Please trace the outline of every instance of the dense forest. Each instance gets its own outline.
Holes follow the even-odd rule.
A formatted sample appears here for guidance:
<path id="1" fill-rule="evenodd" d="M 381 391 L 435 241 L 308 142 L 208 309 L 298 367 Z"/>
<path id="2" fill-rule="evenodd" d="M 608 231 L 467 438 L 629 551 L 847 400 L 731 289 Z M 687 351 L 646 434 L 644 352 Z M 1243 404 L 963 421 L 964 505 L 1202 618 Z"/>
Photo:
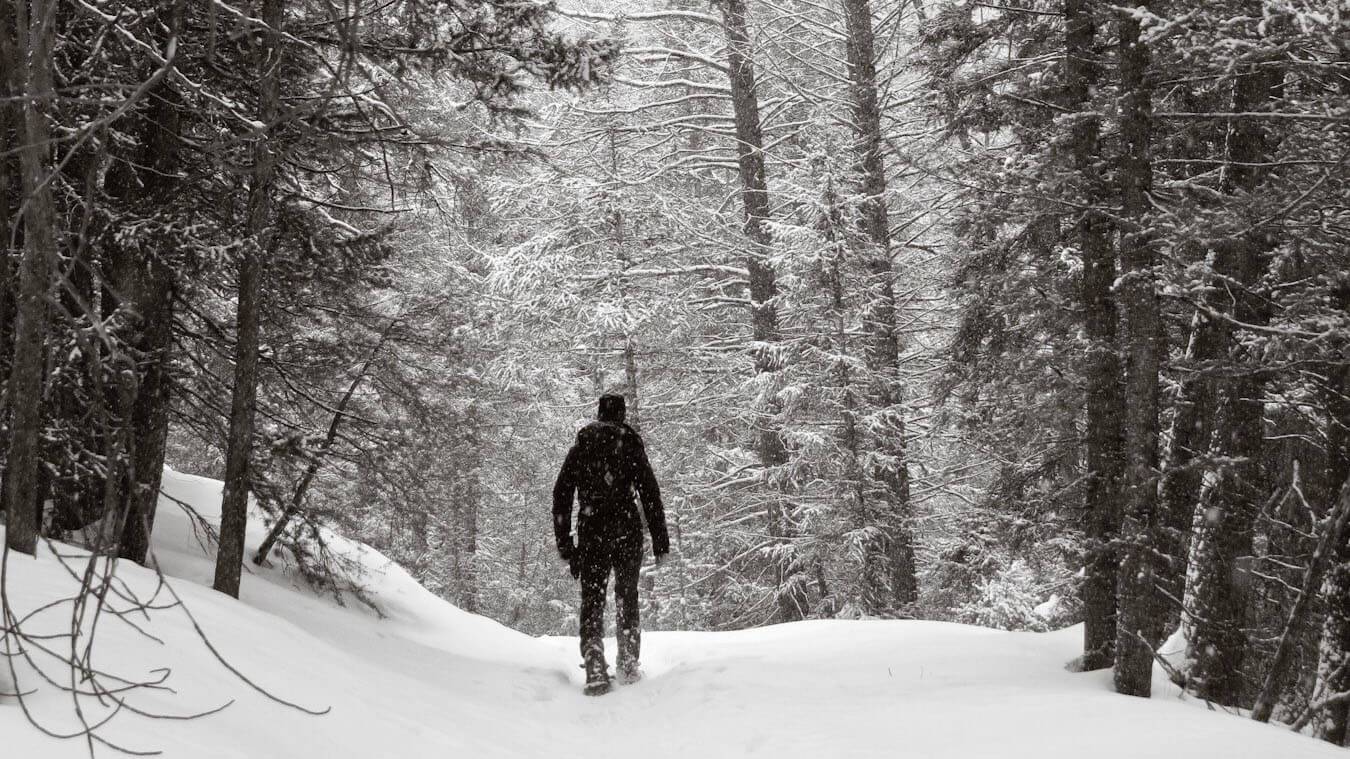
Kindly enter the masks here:
<path id="1" fill-rule="evenodd" d="M 284 562 L 325 592 L 361 596 L 365 578 L 324 543 L 328 527 L 374 546 L 457 606 L 535 635 L 575 632 L 576 587 L 553 550 L 548 498 L 567 447 L 603 392 L 623 393 L 665 494 L 672 560 L 642 571 L 647 628 L 720 631 L 817 618 L 942 620 L 1038 632 L 1084 623 L 1079 670 L 1111 669 L 1119 693 L 1148 696 L 1155 664 L 1196 697 L 1347 746 L 1350 710 L 1350 8 L 1338 0 L 1137 0 L 1129 6 L 1083 0 L 559 0 L 257 0 L 0 0 L 0 432 L 6 563 L 56 540 L 93 550 L 85 587 L 97 599 L 114 592 L 113 560 L 154 566 L 150 543 L 164 466 L 225 481 L 220 528 L 201 522 L 202 539 L 219 546 L 214 588 L 235 596 L 250 565 Z M 35 644 L 5 600 L 0 620 L 7 654 Z M 244 525 L 262 519 L 270 531 L 260 551 L 245 552 Z"/>

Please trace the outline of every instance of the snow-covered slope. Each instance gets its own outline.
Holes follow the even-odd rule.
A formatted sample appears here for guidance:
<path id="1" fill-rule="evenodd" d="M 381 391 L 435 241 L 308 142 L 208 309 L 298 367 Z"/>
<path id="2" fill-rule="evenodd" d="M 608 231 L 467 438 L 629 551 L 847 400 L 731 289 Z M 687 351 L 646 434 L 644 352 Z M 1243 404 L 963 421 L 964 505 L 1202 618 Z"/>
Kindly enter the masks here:
<path id="1" fill-rule="evenodd" d="M 124 711 L 99 734 L 132 749 L 161 751 L 173 758 L 510 757 L 864 757 L 1046 759 L 1187 757 L 1296 759 L 1346 756 L 1343 751 L 1280 729 L 1182 703 L 1168 685 L 1152 701 L 1116 696 L 1105 673 L 1071 674 L 1062 668 L 1080 643 L 1078 629 L 1038 635 L 923 622 L 812 622 L 733 633 L 654 633 L 643 637 L 647 680 L 598 699 L 581 696 L 575 639 L 532 639 L 447 604 L 421 588 L 407 573 L 368 547 L 338 539 L 338 550 L 359 561 L 387 619 L 358 604 L 339 605 L 302 587 L 281 567 L 247 574 L 240 603 L 209 590 L 212 566 L 181 508 L 165 500 L 156 524 L 155 553 L 172 586 L 220 653 L 245 676 L 278 697 L 328 713 L 314 717 L 278 704 L 243 683 L 215 661 L 181 608 L 158 611 L 136 624 L 163 641 L 154 642 L 112 617 L 101 621 L 95 664 L 118 676 L 141 680 L 168 666 L 170 691 L 139 691 L 130 700 L 139 710 L 181 715 L 234 701 L 221 713 L 191 721 L 155 720 Z M 55 556 L 45 550 L 39 559 L 10 555 L 9 599 L 20 615 L 69 593 L 74 582 Z M 27 725 L 13 697 L 0 698 L 0 746 L 5 757 L 87 757 L 85 743 L 47 737 Z M 168 471 L 165 490 L 212 521 L 218 517 L 220 483 Z M 25 700 L 42 722 L 59 731 L 75 725 L 68 697 L 44 686 Z M 158 577 L 141 567 L 123 565 L 118 575 L 136 594 L 153 595 Z M 68 628 L 70 607 L 56 607 L 27 621 L 28 631 Z"/>

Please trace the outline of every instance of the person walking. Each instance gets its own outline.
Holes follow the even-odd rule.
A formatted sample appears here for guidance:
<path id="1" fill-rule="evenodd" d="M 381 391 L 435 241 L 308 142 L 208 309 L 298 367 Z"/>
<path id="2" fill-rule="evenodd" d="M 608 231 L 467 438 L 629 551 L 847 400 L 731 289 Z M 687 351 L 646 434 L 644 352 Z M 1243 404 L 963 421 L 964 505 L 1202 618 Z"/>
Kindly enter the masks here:
<path id="1" fill-rule="evenodd" d="M 553 521 L 558 554 L 581 585 L 580 646 L 586 677 L 585 693 L 595 696 L 609 691 L 611 684 L 603 648 L 606 589 L 611 572 L 614 576 L 617 618 L 618 673 L 622 682 L 631 683 L 640 678 L 640 633 L 638 579 L 644 553 L 643 518 L 652 538 L 652 551 L 659 565 L 669 552 L 669 540 L 659 486 L 651 468 L 641 436 L 625 422 L 626 406 L 623 395 L 605 394 L 599 398 L 597 419 L 580 430 L 563 463 L 553 491 Z M 574 492 L 578 506 L 575 542 L 572 533 Z M 635 495 L 641 500 L 642 512 L 638 511 Z"/>

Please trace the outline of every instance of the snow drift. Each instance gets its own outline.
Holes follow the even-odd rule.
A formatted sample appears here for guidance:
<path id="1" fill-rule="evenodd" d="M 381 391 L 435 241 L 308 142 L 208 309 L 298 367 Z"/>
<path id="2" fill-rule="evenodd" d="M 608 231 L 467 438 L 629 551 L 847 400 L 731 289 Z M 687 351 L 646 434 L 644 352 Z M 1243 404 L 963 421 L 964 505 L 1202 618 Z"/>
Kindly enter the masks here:
<path id="1" fill-rule="evenodd" d="M 1152 700 L 1122 697 L 1111 692 L 1109 673 L 1070 674 L 1063 665 L 1078 652 L 1080 629 L 1037 635 L 925 622 L 810 622 L 731 633 L 653 633 L 644 637 L 645 681 L 597 699 L 583 697 L 575 639 L 530 638 L 441 601 L 374 549 L 334 536 L 334 549 L 360 566 L 384 618 L 360 603 L 339 604 L 306 588 L 285 565 L 246 572 L 239 602 L 209 590 L 214 558 L 176 501 L 189 505 L 208 522 L 218 519 L 221 483 L 167 470 L 153 548 L 160 567 L 186 608 L 154 610 L 146 618 L 101 620 L 94 664 L 128 680 L 154 679 L 166 667 L 168 690 L 137 690 L 127 700 L 137 711 L 178 716 L 230 705 L 216 714 L 189 721 L 145 717 L 124 709 L 99 734 L 132 750 L 159 750 L 169 757 L 403 758 L 434 757 L 867 757 L 1045 759 L 1188 757 L 1298 759 L 1345 757 L 1343 751 L 1282 729 L 1194 706 L 1161 679 Z M 34 559 L 11 554 L 7 570 L 10 604 L 20 616 L 70 594 L 76 583 L 65 567 L 80 551 L 59 545 Z M 9 757 L 87 757 L 84 741 L 55 739 L 30 727 L 13 696 L 0 698 L 0 743 Z M 39 721 L 58 733 L 76 728 L 69 695 L 27 681 L 25 703 Z M 157 573 L 123 563 L 117 578 L 141 598 L 155 595 Z M 69 607 L 40 610 L 24 624 L 29 632 L 68 630 Z M 229 665 L 269 694 L 323 715 L 315 717 L 256 691 L 218 662 L 193 628 L 193 618 Z M 257 520 L 248 542 L 255 547 L 263 535 Z"/>

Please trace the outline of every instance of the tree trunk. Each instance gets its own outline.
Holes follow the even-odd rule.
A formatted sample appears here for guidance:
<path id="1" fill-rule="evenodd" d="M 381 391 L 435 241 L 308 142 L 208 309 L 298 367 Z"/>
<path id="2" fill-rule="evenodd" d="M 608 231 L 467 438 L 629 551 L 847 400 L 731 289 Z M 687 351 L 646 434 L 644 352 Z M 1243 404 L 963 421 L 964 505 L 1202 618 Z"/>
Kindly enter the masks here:
<path id="1" fill-rule="evenodd" d="M 48 176 L 52 168 L 45 113 L 51 102 L 53 87 L 51 60 L 56 11 L 55 0 L 13 0 L 16 45 L 13 60 L 27 63 L 13 67 L 21 83 L 22 140 L 19 149 L 24 206 L 24 250 L 21 262 L 14 351 L 8 389 L 12 423 L 5 481 L 6 543 L 11 550 L 35 554 L 38 529 L 40 448 L 42 435 L 42 387 L 47 346 L 49 293 L 52 285 L 57 254 L 56 215 Z"/>
<path id="2" fill-rule="evenodd" d="M 477 555 L 480 528 L 479 517 L 481 490 L 477 481 L 482 473 L 476 467 L 465 496 L 459 504 L 461 528 L 455 538 L 460 544 L 460 607 L 470 613 L 480 613 L 481 609 Z M 477 435 L 471 437 L 475 444 Z"/>
<path id="3" fill-rule="evenodd" d="M 1241 562 L 1251 560 L 1254 521 L 1269 485 L 1263 481 L 1264 404 L 1261 383 L 1250 367 L 1242 368 L 1243 348 L 1234 342 L 1231 327 L 1220 328 L 1218 340 L 1234 361 L 1232 368 L 1246 373 L 1216 382 L 1215 454 L 1227 462 L 1220 467 L 1199 523 L 1192 568 L 1193 582 L 1186 612 L 1191 626 L 1189 641 L 1191 664 L 1188 681 L 1197 696 L 1223 705 L 1240 703 L 1248 635 L 1244 629 L 1251 572 L 1241 570 Z M 1244 240 L 1219 253 L 1220 257 L 1235 257 L 1241 269 L 1236 279 L 1244 288 L 1255 282 L 1263 265 L 1260 249 Z M 1259 323 L 1265 319 L 1255 313 L 1250 294 L 1240 292 L 1232 314 L 1245 323 Z"/>
<path id="4" fill-rule="evenodd" d="M 1214 406 L 1213 378 L 1198 370 L 1190 372 L 1178 379 L 1167 448 L 1162 461 L 1163 471 L 1160 486 L 1160 506 L 1166 519 L 1164 524 L 1167 558 L 1173 563 L 1161 584 L 1168 597 L 1184 601 L 1187 590 L 1187 570 L 1196 516 L 1205 477 L 1203 458 L 1208 449 L 1212 433 Z M 1185 355 L 1186 363 L 1201 367 L 1217 358 L 1218 326 L 1206 315 L 1198 313 L 1193 317 Z M 1167 615 L 1169 628 L 1180 622 L 1190 629 L 1192 620 L 1183 616 L 1177 604 L 1172 604 Z"/>
<path id="5" fill-rule="evenodd" d="M 283 47 L 281 38 L 285 0 L 263 0 L 262 21 L 269 27 L 259 50 L 259 119 L 265 126 L 264 134 L 258 136 L 253 152 L 254 163 L 247 208 L 247 231 L 253 240 L 244 248 L 239 269 L 235 363 L 220 530 L 220 543 L 213 588 L 238 598 L 244 550 L 250 480 L 250 462 L 256 403 L 262 281 L 265 255 L 270 254 L 274 235 L 271 196 L 277 158 L 269 139 L 280 111 L 280 72 Z"/>
<path id="6" fill-rule="evenodd" d="M 13 346 L 16 301 L 15 296 L 19 288 L 13 245 L 20 240 L 17 223 L 12 219 L 17 210 L 20 191 L 16 186 L 19 174 L 15 165 L 15 156 L 3 154 L 0 158 L 0 236 L 0 293 L 0 382 L 8 382 Z M 0 0 L 0 145 L 18 145 L 21 125 L 20 112 L 16 105 L 18 101 L 14 96 L 17 72 L 13 56 L 13 48 L 15 44 L 12 7 L 10 3 Z M 3 429 L 3 409 L 0 409 L 0 429 Z M 3 472 L 3 460 L 0 458 L 0 472 Z"/>
<path id="7" fill-rule="evenodd" d="M 1243 664 L 1247 650 L 1246 618 L 1250 573 L 1240 570 L 1241 561 L 1251 561 L 1254 521 L 1271 488 L 1264 474 L 1264 385 L 1244 344 L 1234 338 L 1234 328 L 1224 320 L 1214 323 L 1216 353 L 1228 359 L 1229 374 L 1215 382 L 1217 408 L 1214 451 L 1224 463 L 1219 469 L 1201 525 L 1193 571 L 1191 655 L 1190 683 L 1198 696 L 1221 704 L 1238 704 L 1242 700 Z M 1269 319 L 1261 300 L 1251 291 L 1266 269 L 1267 243 L 1257 233 L 1216 246 L 1214 262 L 1223 280 L 1216 285 L 1217 298 L 1232 300 L 1222 306 L 1240 323 L 1263 324 Z M 1270 152 L 1262 126 L 1253 119 L 1239 119 L 1229 127 L 1228 158 L 1221 185 L 1226 194 L 1251 194 L 1259 188 L 1260 175 L 1249 166 L 1266 161 Z M 1233 111 L 1238 114 L 1260 109 L 1278 83 L 1279 70 L 1251 68 L 1238 76 L 1234 86 Z"/>
<path id="8" fill-rule="evenodd" d="M 161 486 L 169 427 L 170 388 L 169 367 L 172 349 L 174 281 L 173 273 L 161 259 L 141 265 L 137 282 L 122 284 L 123 291 L 135 304 L 140 320 L 136 334 L 135 348 L 143 354 L 143 366 L 131 408 L 130 462 L 127 487 L 122 490 L 124 499 L 122 530 L 119 546 L 119 556 L 141 564 L 146 563 Z"/>
<path id="9" fill-rule="evenodd" d="M 745 0 L 724 0 L 720 3 L 728 42 L 727 55 L 736 131 L 738 163 L 745 220 L 744 231 L 751 244 L 747 254 L 753 338 L 755 342 L 755 367 L 758 374 L 777 370 L 776 344 L 778 340 L 776 275 L 768 258 L 772 237 L 766 224 L 771 218 L 769 191 L 767 184 L 755 71 L 747 25 Z M 786 459 L 783 444 L 775 424 L 765 423 L 760 431 L 758 445 L 762 460 L 768 466 L 777 466 Z"/>
<path id="10" fill-rule="evenodd" d="M 834 383 L 840 394 L 840 441 L 847 501 L 851 501 L 851 529 L 860 532 L 876 527 L 876 509 L 870 507 L 862 463 L 864 457 L 858 426 L 858 401 L 847 358 L 850 354 L 843 263 L 843 244 L 838 244 L 823 273 L 830 292 L 829 315 L 833 322 L 831 353 L 838 357 L 834 361 Z M 863 541 L 864 546 L 858 573 L 857 599 L 866 613 L 874 615 L 887 607 L 886 579 L 882 571 L 885 558 L 876 540 L 868 538 Z M 827 599 L 829 592 L 822 563 L 816 563 L 814 573 L 822 599 Z M 830 198 L 830 203 L 837 208 L 836 198 Z"/>
<path id="11" fill-rule="evenodd" d="M 18 159 L 13 155 L 0 155 L 0 240 L 0 436 L 8 440 L 10 427 L 7 402 L 15 337 L 17 298 L 20 287 L 16 248 L 22 245 L 19 223 L 14 219 L 22 192 L 19 186 L 21 172 L 16 165 Z M 17 39 L 13 22 L 13 8 L 10 2 L 0 0 L 0 145 L 19 145 L 22 141 L 22 114 L 15 94 L 19 86 L 14 54 Z M 0 511 L 5 508 L 6 477 L 9 446 L 0 445 Z"/>
<path id="12" fill-rule="evenodd" d="M 641 429 L 641 413 L 638 383 L 638 374 L 635 356 L 635 347 L 633 338 L 630 334 L 625 336 L 624 358 L 625 366 L 625 384 L 628 395 L 627 412 L 627 423 L 640 433 Z"/>
<path id="13" fill-rule="evenodd" d="M 874 589 L 876 598 L 886 597 L 888 606 L 903 608 L 917 600 L 917 581 L 913 541 L 909 475 L 905 447 L 905 422 L 900 376 L 900 343 L 896 322 L 897 309 L 886 197 L 886 171 L 875 62 L 874 28 L 869 0 L 841 0 L 846 29 L 847 56 L 859 186 L 861 226 L 869 244 L 867 255 L 868 282 L 863 326 L 868 334 L 866 360 L 870 375 L 869 400 L 876 421 L 867 426 L 868 459 L 874 462 L 866 476 L 879 487 L 876 526 L 882 536 L 875 561 L 884 570 L 873 574 L 884 580 L 884 587 Z"/>
<path id="14" fill-rule="evenodd" d="M 1125 484 L 1126 507 L 1122 523 L 1123 546 L 1118 579 L 1118 611 L 1114 682 L 1119 693 L 1146 697 L 1150 694 L 1153 651 L 1162 639 L 1163 610 L 1155 585 L 1161 573 L 1157 553 L 1159 534 L 1157 450 L 1159 427 L 1159 372 L 1163 348 L 1159 299 L 1155 279 L 1156 252 L 1147 227 L 1152 177 L 1152 95 L 1149 75 L 1150 54 L 1142 38 L 1139 20 L 1130 9 L 1119 11 L 1120 128 L 1123 145 L 1119 171 L 1124 226 L 1120 238 L 1122 272 L 1121 295 L 1124 316 L 1126 369 Z"/>
<path id="15" fill-rule="evenodd" d="M 137 252 L 122 251 L 112 276 L 125 305 L 130 305 L 139 318 L 132 340 L 142 366 L 131 411 L 129 484 L 123 491 L 126 502 L 121 510 L 124 516 L 118 555 L 144 565 L 148 555 L 166 455 L 171 395 L 170 367 L 173 345 L 173 328 L 176 281 L 173 270 L 165 258 L 167 250 L 145 262 Z M 178 187 L 181 94 L 166 76 L 155 90 L 143 129 L 143 148 L 139 164 L 149 168 L 140 172 L 142 191 L 150 204 L 165 203 Z M 167 10 L 170 35 L 181 36 L 185 17 L 183 0 L 173 0 Z"/>
<path id="16" fill-rule="evenodd" d="M 1333 560 L 1334 565 L 1323 589 L 1328 611 L 1322 631 L 1317 672 L 1318 692 L 1327 696 L 1350 693 L 1350 536 L 1343 535 Z M 1350 700 L 1342 700 L 1326 706 L 1314 721 L 1314 735 L 1337 746 L 1346 746 L 1350 735 Z"/>
<path id="17" fill-rule="evenodd" d="M 781 367 L 777 312 L 777 277 L 768 258 L 772 237 L 765 223 L 771 218 L 753 54 L 747 27 L 746 0 L 719 0 L 727 41 L 727 60 L 736 132 L 736 148 L 745 221 L 744 230 L 750 244 L 747 254 L 754 362 L 757 376 L 778 371 Z M 762 465 L 767 471 L 782 466 L 788 458 L 780 433 L 777 404 L 770 396 L 759 401 L 756 447 Z M 809 608 L 799 564 L 794 560 L 779 568 L 779 592 L 777 622 L 803 619 Z M 786 541 L 791 531 L 783 500 L 779 494 L 771 494 L 769 522 L 772 536 Z"/>
<path id="18" fill-rule="evenodd" d="M 822 602 L 819 609 L 831 617 L 839 612 L 838 600 L 857 604 L 865 614 L 875 615 L 892 607 L 882 542 L 876 534 L 881 524 L 879 502 L 868 490 L 864 465 L 865 453 L 858 423 L 860 400 L 850 363 L 849 310 L 846 295 L 845 268 L 850 250 L 842 205 L 831 178 L 827 179 L 823 198 L 824 214 L 818 225 L 823 234 L 827 256 L 821 257 L 817 276 L 828 292 L 829 300 L 822 316 L 830 321 L 832 330 L 828 347 L 832 382 L 828 388 L 839 393 L 839 449 L 836 457 L 840 460 L 842 491 L 833 496 L 842 503 L 850 532 L 861 537 L 856 582 L 844 599 L 832 599 L 822 560 L 813 561 L 812 573 Z"/>
<path id="19" fill-rule="evenodd" d="M 1333 548 L 1332 565 L 1322 593 L 1328 611 L 1322 628 L 1317 673 L 1318 692 L 1324 697 L 1350 692 L 1350 535 L 1345 535 Z M 1345 488 L 1350 480 L 1350 364 L 1343 361 L 1327 371 L 1331 380 L 1327 389 L 1327 480 L 1329 485 Z M 1325 707 L 1313 723 L 1315 736 L 1343 747 L 1350 738 L 1350 701 L 1343 700 Z M 1350 277 L 1343 276 L 1337 293 L 1341 310 L 1350 312 Z"/>
<path id="20" fill-rule="evenodd" d="M 1116 581 L 1117 559 L 1113 545 L 1120 523 L 1123 449 L 1122 424 L 1124 409 L 1121 388 L 1116 304 L 1111 290 L 1116 274 L 1115 253 L 1109 238 L 1111 224 L 1100 208 L 1107 200 L 1101 183 L 1100 120 L 1090 105 L 1091 91 L 1099 78 L 1093 45 L 1095 34 L 1097 5 L 1090 0 L 1065 0 L 1065 81 L 1067 106 L 1084 112 L 1073 121 L 1071 138 L 1074 164 L 1083 185 L 1083 203 L 1088 207 L 1076 223 L 1076 236 L 1084 263 L 1083 285 L 1084 327 L 1088 343 L 1086 361 L 1086 423 L 1085 450 L 1087 473 L 1083 527 L 1088 542 L 1083 589 L 1085 626 L 1082 668 L 1089 670 L 1107 668 L 1113 663 L 1116 632 Z"/>

